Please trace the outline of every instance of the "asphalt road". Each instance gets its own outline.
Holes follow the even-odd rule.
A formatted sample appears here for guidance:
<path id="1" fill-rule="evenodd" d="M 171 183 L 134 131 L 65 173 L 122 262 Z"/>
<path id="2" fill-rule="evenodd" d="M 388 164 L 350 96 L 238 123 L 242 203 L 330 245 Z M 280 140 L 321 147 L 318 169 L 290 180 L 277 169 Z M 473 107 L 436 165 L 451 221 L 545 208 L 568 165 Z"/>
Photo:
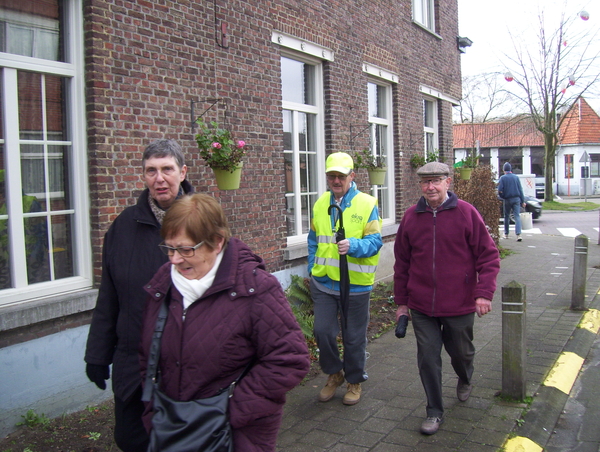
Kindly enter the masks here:
<path id="1" fill-rule="evenodd" d="M 600 443 L 600 431 L 597 427 L 597 423 L 600 416 L 600 405 L 598 401 L 597 390 L 600 384 L 600 338 L 597 337 L 571 392 L 568 400 L 544 450 L 548 452 L 581 451 L 598 451 Z M 533 229 L 523 231 L 524 241 L 529 234 L 560 235 L 574 237 L 580 234 L 586 234 L 590 240 L 589 245 L 600 245 L 600 211 L 565 212 L 559 211 L 545 211 L 539 220 L 533 221 Z"/>
<path id="2" fill-rule="evenodd" d="M 533 221 L 533 228 L 521 231 L 524 239 L 530 234 L 560 235 L 570 237 L 575 237 L 581 234 L 585 234 L 590 240 L 590 244 L 598 244 L 600 232 L 600 211 L 596 210 L 592 211 L 571 212 L 557 211 L 543 211 L 542 216 L 538 219 Z M 510 225 L 511 236 L 514 236 L 514 224 Z M 503 234 L 503 225 L 500 225 L 501 231 Z"/>

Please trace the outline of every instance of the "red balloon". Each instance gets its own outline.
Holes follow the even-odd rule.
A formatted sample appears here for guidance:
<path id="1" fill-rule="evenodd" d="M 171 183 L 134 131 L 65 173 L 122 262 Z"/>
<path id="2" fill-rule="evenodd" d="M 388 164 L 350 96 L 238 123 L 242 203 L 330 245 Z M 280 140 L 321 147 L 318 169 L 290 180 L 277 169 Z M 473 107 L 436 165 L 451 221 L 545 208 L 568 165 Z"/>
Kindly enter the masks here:
<path id="1" fill-rule="evenodd" d="M 582 20 L 587 21 L 589 18 L 589 13 L 586 11 L 584 10 L 580 12 L 579 15 Z"/>

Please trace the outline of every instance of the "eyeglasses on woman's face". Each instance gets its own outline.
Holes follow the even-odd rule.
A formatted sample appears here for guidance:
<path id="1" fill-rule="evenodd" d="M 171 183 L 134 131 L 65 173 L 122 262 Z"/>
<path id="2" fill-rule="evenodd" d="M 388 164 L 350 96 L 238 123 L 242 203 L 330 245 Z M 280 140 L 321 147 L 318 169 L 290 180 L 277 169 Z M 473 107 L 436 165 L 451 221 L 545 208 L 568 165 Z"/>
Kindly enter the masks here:
<path id="1" fill-rule="evenodd" d="M 447 179 L 447 177 L 436 177 L 438 178 L 427 179 L 423 179 L 419 182 L 422 187 L 426 187 L 430 185 L 431 184 L 434 186 L 439 186 L 441 185 L 443 181 Z"/>
<path id="2" fill-rule="evenodd" d="M 162 243 L 158 245 L 160 250 L 166 255 L 170 257 L 174 255 L 175 251 L 177 251 L 181 257 L 191 257 L 195 255 L 195 251 L 204 243 L 203 241 L 193 246 L 188 246 L 172 247 Z"/>

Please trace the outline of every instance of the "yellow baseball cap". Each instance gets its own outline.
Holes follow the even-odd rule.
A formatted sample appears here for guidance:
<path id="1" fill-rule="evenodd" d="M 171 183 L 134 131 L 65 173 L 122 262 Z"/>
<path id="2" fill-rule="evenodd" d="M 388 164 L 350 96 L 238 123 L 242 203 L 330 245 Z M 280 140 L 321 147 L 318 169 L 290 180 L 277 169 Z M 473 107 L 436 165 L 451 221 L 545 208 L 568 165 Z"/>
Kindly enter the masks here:
<path id="1" fill-rule="evenodd" d="M 326 161 L 326 173 L 333 172 L 338 172 L 346 175 L 350 174 L 353 170 L 354 164 L 352 157 L 348 154 L 343 152 L 337 152 L 329 155 Z"/>

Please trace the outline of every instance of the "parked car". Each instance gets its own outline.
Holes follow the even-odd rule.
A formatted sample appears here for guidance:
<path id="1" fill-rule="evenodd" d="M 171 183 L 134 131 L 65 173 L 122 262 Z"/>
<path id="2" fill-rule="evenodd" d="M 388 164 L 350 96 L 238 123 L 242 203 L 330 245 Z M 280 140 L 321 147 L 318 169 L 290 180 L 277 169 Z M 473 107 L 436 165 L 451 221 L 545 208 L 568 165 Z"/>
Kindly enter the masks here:
<path id="1" fill-rule="evenodd" d="M 541 201 L 533 197 L 529 196 L 525 196 L 525 201 L 526 205 L 525 212 L 532 212 L 532 219 L 535 220 L 540 218 L 542 214 L 542 210 L 543 206 Z M 503 222 L 504 220 L 504 216 L 503 207 L 504 203 L 500 203 L 500 221 Z M 514 223 L 514 215 L 515 214 L 511 213 L 510 223 Z"/>

